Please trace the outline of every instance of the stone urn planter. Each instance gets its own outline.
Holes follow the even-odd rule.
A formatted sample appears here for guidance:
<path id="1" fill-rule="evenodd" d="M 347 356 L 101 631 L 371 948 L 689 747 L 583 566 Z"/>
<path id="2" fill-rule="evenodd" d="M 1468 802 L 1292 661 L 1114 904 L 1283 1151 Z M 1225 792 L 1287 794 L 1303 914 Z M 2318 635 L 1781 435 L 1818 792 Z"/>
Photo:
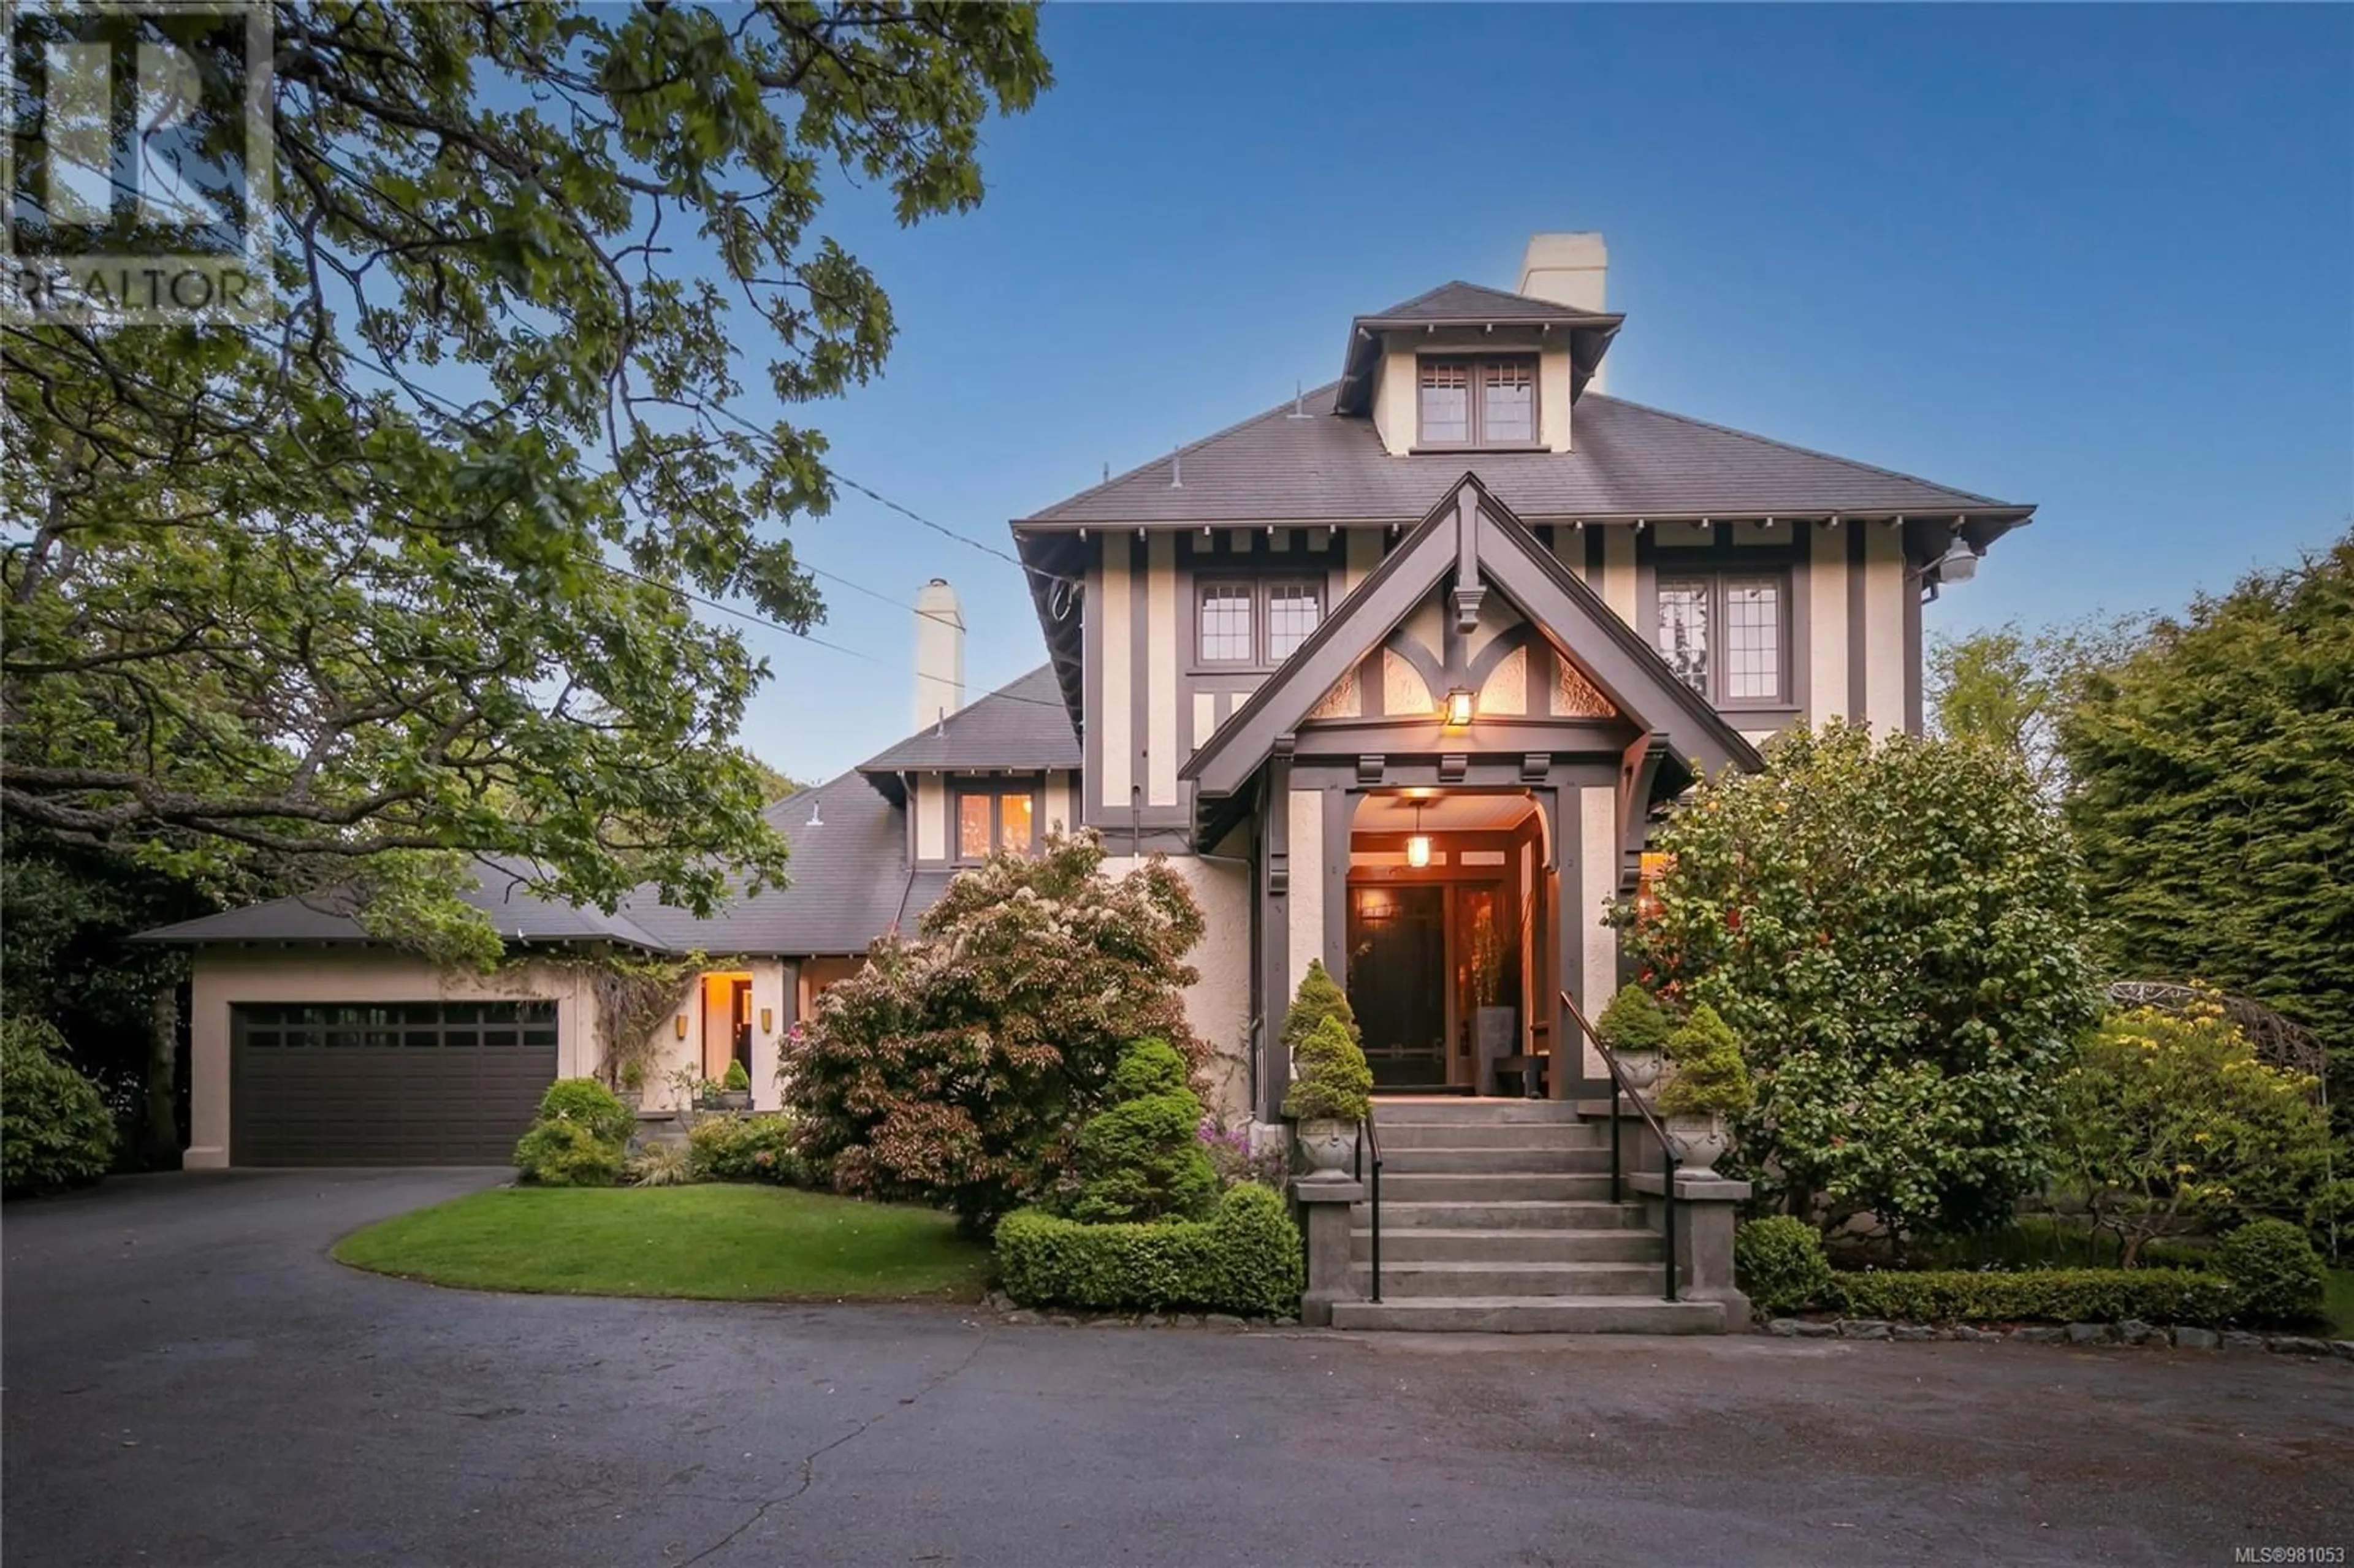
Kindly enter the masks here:
<path id="1" fill-rule="evenodd" d="M 1630 1093 L 1646 1097 L 1659 1083 L 1662 1069 L 1662 1054 L 1658 1049 L 1630 1049 L 1616 1052 L 1626 1086 Z"/>
<path id="2" fill-rule="evenodd" d="M 1723 1117 L 1714 1115 L 1670 1116 L 1664 1124 L 1668 1141 L 1678 1160 L 1681 1174 L 1707 1178 L 1714 1178 L 1713 1163 L 1730 1151 L 1732 1146 Z"/>
<path id="3" fill-rule="evenodd" d="M 1297 1122 L 1294 1136 L 1309 1180 L 1344 1180 L 1352 1176 L 1360 1130 L 1355 1124 L 1337 1119 L 1315 1118 Z"/>
<path id="4" fill-rule="evenodd" d="M 748 1089 L 736 1090 L 723 1089 L 717 1097 L 720 1109 L 739 1112 L 749 1108 L 751 1101 L 751 1093 Z"/>

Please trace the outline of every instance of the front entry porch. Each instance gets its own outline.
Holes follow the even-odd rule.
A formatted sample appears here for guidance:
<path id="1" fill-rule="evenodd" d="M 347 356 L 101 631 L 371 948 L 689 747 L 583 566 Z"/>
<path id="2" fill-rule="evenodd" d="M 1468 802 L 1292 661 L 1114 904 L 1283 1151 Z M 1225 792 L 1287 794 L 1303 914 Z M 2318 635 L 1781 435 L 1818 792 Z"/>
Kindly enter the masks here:
<path id="1" fill-rule="evenodd" d="M 1378 1094 L 1536 1097 L 1546 1089 L 1551 1010 L 1544 1007 L 1548 926 L 1557 908 L 1557 874 L 1545 850 L 1543 813 L 1527 790 L 1480 791 L 1408 788 L 1358 795 L 1352 814 L 1346 881 L 1344 984 L 1358 1020 Z"/>

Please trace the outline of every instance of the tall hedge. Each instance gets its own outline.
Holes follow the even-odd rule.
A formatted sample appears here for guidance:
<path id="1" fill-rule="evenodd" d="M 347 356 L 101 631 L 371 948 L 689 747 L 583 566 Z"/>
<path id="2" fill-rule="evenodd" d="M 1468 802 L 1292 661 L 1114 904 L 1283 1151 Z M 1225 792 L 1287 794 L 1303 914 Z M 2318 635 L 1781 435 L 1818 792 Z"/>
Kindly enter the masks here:
<path id="1" fill-rule="evenodd" d="M 2120 977 L 2204 980 L 2264 1001 L 2316 1032 L 2330 1048 L 2333 1099 L 2344 1128 L 2354 1112 L 2354 532 L 2292 570 L 2253 574 L 2222 597 L 2198 599 L 2181 618 L 2158 621 L 2126 657 L 2094 673 L 2060 726 L 2071 785 L 2067 808 L 2094 903 L 2099 954 Z"/>
<path id="2" fill-rule="evenodd" d="M 2094 980 L 2079 942 L 2085 912 L 2063 828 L 2014 759 L 1982 746 L 1896 736 L 1876 742 L 1866 729 L 1837 726 L 1787 734 L 1767 749 L 1767 771 L 1706 780 L 1675 810 L 1656 842 L 1673 858 L 1648 911 L 1616 910 L 1640 981 L 1682 1010 L 1710 1003 L 1745 1045 L 1756 1102 L 1734 1122 L 1740 1143 L 1734 1165 L 1779 1207 L 1831 1224 L 1861 1212 L 1877 1216 L 1891 1234 L 1968 1230 L 2008 1223 L 2014 1200 L 2038 1185 L 2055 1073 L 2068 1045 L 2096 1016 Z"/>

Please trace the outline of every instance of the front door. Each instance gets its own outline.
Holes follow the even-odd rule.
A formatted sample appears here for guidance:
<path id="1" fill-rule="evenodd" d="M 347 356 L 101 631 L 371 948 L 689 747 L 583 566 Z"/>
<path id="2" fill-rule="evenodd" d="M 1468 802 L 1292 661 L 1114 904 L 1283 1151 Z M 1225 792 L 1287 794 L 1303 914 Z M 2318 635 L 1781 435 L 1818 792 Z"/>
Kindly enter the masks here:
<path id="1" fill-rule="evenodd" d="M 1349 972 L 1346 985 L 1377 1088 L 1441 1087 L 1447 1084 L 1446 1043 L 1445 887 L 1401 884 L 1352 888 L 1348 926 Z"/>

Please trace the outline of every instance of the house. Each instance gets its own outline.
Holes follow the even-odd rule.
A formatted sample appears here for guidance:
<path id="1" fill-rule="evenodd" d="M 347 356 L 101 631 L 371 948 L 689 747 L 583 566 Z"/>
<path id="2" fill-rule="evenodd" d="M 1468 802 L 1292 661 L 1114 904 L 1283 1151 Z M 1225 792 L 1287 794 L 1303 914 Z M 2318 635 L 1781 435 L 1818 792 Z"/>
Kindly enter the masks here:
<path id="1" fill-rule="evenodd" d="M 1564 1031 L 1561 991 L 1597 1003 L 1619 982 L 1616 936 L 1596 916 L 1638 886 L 1653 816 L 1701 771 L 1760 766 L 1757 747 L 1781 728 L 1840 717 L 1891 731 L 1921 726 L 1921 606 L 2033 510 L 1609 397 L 1606 359 L 1625 319 L 1605 308 L 1606 248 L 1595 234 L 1535 236 L 1513 291 L 1455 281 L 1350 322 L 1337 380 L 1012 524 L 1050 657 L 1046 668 L 964 706 L 960 616 L 944 583 L 917 603 L 918 693 L 910 737 L 772 812 L 793 842 L 795 883 L 700 922 L 634 899 L 610 917 L 478 890 L 523 960 L 494 981 L 450 974 L 373 945 L 350 914 L 283 900 L 151 934 L 196 945 L 194 1164 L 502 1158 L 538 1086 L 602 1063 L 591 1001 L 565 956 L 590 947 L 736 955 L 707 974 L 657 1042 L 667 1059 L 708 1074 L 741 1058 L 765 1104 L 784 1033 L 883 929 L 912 922 L 962 863 L 1064 824 L 1099 830 L 1119 865 L 1162 853 L 1186 876 L 1209 917 L 1190 1015 L 1217 1053 L 1213 1094 L 1226 1112 L 1271 1120 L 1289 1071 L 1275 1025 L 1311 959 L 1347 980 L 1381 1086 L 1479 1095 L 1525 1087 L 1570 1102 L 1603 1092 L 1603 1065 Z"/>

